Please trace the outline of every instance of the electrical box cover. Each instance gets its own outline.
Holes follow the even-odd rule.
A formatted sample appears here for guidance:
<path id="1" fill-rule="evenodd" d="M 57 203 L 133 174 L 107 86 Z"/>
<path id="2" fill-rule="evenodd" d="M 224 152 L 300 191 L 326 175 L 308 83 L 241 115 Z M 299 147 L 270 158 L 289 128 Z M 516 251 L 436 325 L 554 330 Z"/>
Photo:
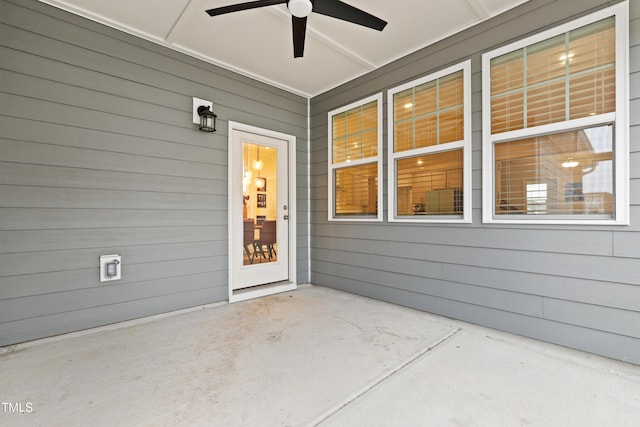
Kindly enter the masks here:
<path id="1" fill-rule="evenodd" d="M 118 253 L 113 255 L 106 255 L 100 256 L 100 280 L 101 282 L 117 280 L 121 280 L 121 257 Z"/>

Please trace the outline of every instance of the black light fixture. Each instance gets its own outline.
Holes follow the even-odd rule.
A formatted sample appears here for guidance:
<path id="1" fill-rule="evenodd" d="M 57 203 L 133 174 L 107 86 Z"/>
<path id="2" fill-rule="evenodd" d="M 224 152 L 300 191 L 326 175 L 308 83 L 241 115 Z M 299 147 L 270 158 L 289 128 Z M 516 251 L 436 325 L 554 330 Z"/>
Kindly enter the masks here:
<path id="1" fill-rule="evenodd" d="M 210 106 L 202 105 L 197 107 L 197 113 L 200 119 L 199 122 L 199 129 L 206 132 L 216 132 L 216 121 L 217 115 L 210 110 Z"/>
<path id="2" fill-rule="evenodd" d="M 199 130 L 206 132 L 216 132 L 216 120 L 217 116 L 213 112 L 213 102 L 204 99 L 193 97 L 192 100 L 192 122 L 198 125 Z"/>

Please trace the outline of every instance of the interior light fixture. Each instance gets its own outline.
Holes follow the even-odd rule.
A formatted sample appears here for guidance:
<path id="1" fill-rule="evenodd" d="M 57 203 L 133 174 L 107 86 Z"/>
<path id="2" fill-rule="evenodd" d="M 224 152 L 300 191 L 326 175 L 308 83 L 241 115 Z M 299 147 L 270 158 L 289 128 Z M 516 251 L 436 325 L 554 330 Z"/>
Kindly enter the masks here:
<path id="1" fill-rule="evenodd" d="M 579 164 L 579 162 L 574 160 L 573 159 L 572 157 L 568 157 L 562 164 L 562 167 L 567 168 L 574 168 L 578 166 Z"/>
<path id="2" fill-rule="evenodd" d="M 256 160 L 254 160 L 253 164 L 253 168 L 257 170 L 261 170 L 262 169 L 264 165 L 263 161 L 260 160 L 260 146 L 257 146 L 256 150 L 257 152 L 257 156 Z"/>
<path id="3" fill-rule="evenodd" d="M 568 54 L 564 54 L 560 56 L 559 60 L 563 62 L 564 63 L 566 63 L 567 60 L 569 60 L 575 56 L 575 54 L 570 52 Z"/>
<path id="4" fill-rule="evenodd" d="M 251 171 L 246 168 L 245 166 L 243 173 L 243 192 L 246 193 L 248 189 L 248 187 L 251 182 L 252 175 Z"/>
<path id="5" fill-rule="evenodd" d="M 406 109 L 410 109 L 412 108 L 414 104 L 410 102 L 405 104 L 404 103 L 404 108 Z"/>
<path id="6" fill-rule="evenodd" d="M 288 5 L 287 3 L 288 8 L 292 15 L 299 18 L 303 18 L 308 16 L 312 11 L 313 6 L 310 0 L 289 0 Z"/>

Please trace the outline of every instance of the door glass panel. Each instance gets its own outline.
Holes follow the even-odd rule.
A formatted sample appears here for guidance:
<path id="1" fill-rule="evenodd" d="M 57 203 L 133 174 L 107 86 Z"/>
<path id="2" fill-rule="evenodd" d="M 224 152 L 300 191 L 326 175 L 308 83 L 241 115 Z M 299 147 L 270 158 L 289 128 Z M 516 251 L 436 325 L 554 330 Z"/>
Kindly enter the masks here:
<path id="1" fill-rule="evenodd" d="M 245 142 L 243 146 L 243 212 L 243 265 L 247 266 L 277 261 L 277 174 L 277 149 L 273 147 Z"/>

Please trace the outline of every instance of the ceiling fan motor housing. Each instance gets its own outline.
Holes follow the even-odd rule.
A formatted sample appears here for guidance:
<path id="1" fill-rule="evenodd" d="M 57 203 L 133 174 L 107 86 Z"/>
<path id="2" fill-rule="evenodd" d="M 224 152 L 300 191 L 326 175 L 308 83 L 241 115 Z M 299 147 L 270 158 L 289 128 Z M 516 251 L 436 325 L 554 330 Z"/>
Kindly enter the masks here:
<path id="1" fill-rule="evenodd" d="M 308 16 L 312 11 L 313 6 L 310 0 L 289 0 L 287 6 L 292 15 L 299 18 L 303 18 Z"/>

